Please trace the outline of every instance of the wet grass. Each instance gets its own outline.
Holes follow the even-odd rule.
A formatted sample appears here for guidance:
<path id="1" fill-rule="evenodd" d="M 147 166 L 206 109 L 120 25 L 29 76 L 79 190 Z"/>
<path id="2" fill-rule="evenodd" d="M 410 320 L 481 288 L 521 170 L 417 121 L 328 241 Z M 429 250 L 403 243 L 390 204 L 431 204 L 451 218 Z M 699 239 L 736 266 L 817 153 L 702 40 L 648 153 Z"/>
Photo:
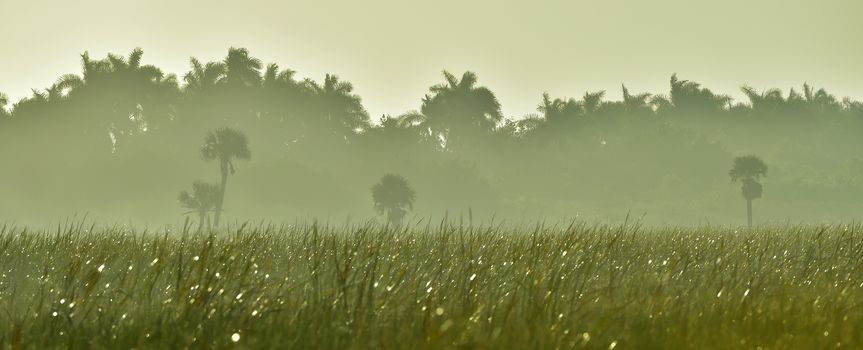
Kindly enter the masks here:
<path id="1" fill-rule="evenodd" d="M 719 227 L 646 229 L 633 226 L 574 225 L 525 227 L 424 224 L 397 230 L 373 225 L 331 226 L 314 224 L 241 226 L 214 233 L 133 231 L 122 227 L 102 228 L 74 225 L 38 232 L 6 226 L 0 229 L 0 342 L 3 348 L 86 348 L 90 349 L 173 348 L 421 349 L 426 348 L 492 349 L 616 348 L 696 348 L 700 349 L 863 348 L 863 238 L 857 225 L 761 227 L 750 231 Z"/>

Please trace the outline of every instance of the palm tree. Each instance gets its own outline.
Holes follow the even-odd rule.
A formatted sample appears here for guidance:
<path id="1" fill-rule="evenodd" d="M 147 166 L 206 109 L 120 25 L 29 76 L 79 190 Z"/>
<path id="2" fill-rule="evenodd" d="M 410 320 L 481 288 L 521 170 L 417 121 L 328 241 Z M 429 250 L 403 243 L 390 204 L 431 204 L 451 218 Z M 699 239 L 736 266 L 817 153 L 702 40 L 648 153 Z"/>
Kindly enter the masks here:
<path id="1" fill-rule="evenodd" d="M 757 111 L 760 113 L 776 113 L 784 105 L 786 101 L 782 94 L 781 90 L 777 89 L 769 89 L 760 93 L 750 86 L 744 86 L 740 89 L 747 97 L 749 99 L 752 109 Z M 791 99 L 795 98 L 795 92 L 792 90 L 789 96 Z"/>
<path id="2" fill-rule="evenodd" d="M 353 87 L 351 83 L 344 81 L 340 81 L 337 75 L 326 74 L 323 85 L 307 79 L 304 83 L 312 90 L 318 103 L 318 111 L 322 114 L 326 123 L 325 127 L 329 128 L 343 139 L 359 131 L 368 129 L 370 122 L 369 115 L 362 105 L 360 96 L 353 93 Z"/>
<path id="3" fill-rule="evenodd" d="M 400 224 L 408 210 L 412 210 L 415 199 L 415 193 L 410 187 L 406 179 L 400 175 L 390 174 L 385 174 L 378 183 L 372 187 L 372 197 L 375 209 L 381 214 L 386 214 L 388 220 L 391 224 L 396 225 Z"/>
<path id="4" fill-rule="evenodd" d="M 670 84 L 671 88 L 669 97 L 661 96 L 654 96 L 653 103 L 663 110 L 670 106 L 684 112 L 712 112 L 721 111 L 727 108 L 731 102 L 731 98 L 725 95 L 715 94 L 710 90 L 693 81 L 685 80 L 680 80 L 675 73 L 670 80 Z"/>
<path id="5" fill-rule="evenodd" d="M 581 104 L 584 108 L 585 114 L 589 116 L 595 114 L 599 111 L 603 104 L 603 100 L 605 96 L 605 91 L 600 91 L 596 92 L 585 92 Z"/>
<path id="6" fill-rule="evenodd" d="M 259 59 L 249 56 L 249 51 L 244 48 L 238 48 L 230 47 L 228 55 L 223 62 L 225 69 L 224 81 L 230 86 L 246 86 L 244 87 L 260 86 L 262 80 L 261 73 L 262 63 Z"/>
<path id="7" fill-rule="evenodd" d="M 569 121 L 582 115 L 584 110 L 582 103 L 573 98 L 566 99 L 554 98 L 556 99 L 551 99 L 548 93 L 544 93 L 542 103 L 537 107 L 537 111 L 543 113 L 543 119 L 556 127 L 567 121 Z"/>
<path id="8" fill-rule="evenodd" d="M 108 54 L 105 59 L 92 60 L 87 51 L 81 55 L 82 75 L 70 74 L 63 75 L 47 92 L 49 101 L 67 97 L 75 101 L 67 114 L 79 114 L 81 118 L 68 118 L 78 121 L 75 126 L 83 128 L 85 132 L 102 135 L 102 141 L 110 140 L 114 150 L 119 140 L 130 135 L 143 134 L 158 127 L 172 119 L 173 114 L 170 105 L 180 93 L 175 75 L 165 75 L 158 67 L 151 65 L 142 65 L 143 50 L 136 48 L 127 56 Z"/>
<path id="9" fill-rule="evenodd" d="M 195 58 L 191 58 L 190 62 L 192 70 L 185 74 L 183 78 L 186 84 L 185 90 L 193 95 L 211 89 L 219 83 L 224 77 L 226 70 L 225 64 L 222 62 L 210 62 L 203 64 Z"/>
<path id="10" fill-rule="evenodd" d="M 223 209 L 224 200 L 228 175 L 235 172 L 233 161 L 235 159 L 247 160 L 251 158 L 251 153 L 248 147 L 248 141 L 246 136 L 241 132 L 231 128 L 225 127 L 210 132 L 206 135 L 204 144 L 201 149 L 202 154 L 205 160 L 215 160 L 219 162 L 221 177 L 220 193 L 216 205 L 216 210 L 214 220 L 215 227 L 219 225 L 221 213 Z"/>
<path id="11" fill-rule="evenodd" d="M 516 123 L 511 123 L 507 125 L 510 127 L 515 127 L 516 131 L 521 133 L 528 132 L 536 136 L 537 139 L 548 143 L 564 142 L 576 129 L 574 124 L 584 118 L 584 107 L 581 101 L 578 101 L 574 98 L 563 99 L 559 98 L 552 99 L 547 92 L 542 95 L 542 103 L 538 105 L 537 110 L 543 116 L 528 117 Z"/>
<path id="12" fill-rule="evenodd" d="M 201 230 L 205 221 L 209 223 L 209 218 L 208 213 L 217 205 L 220 194 L 220 189 L 218 185 L 206 183 L 202 181 L 194 181 L 193 188 L 191 193 L 184 190 L 180 192 L 178 199 L 183 207 L 190 211 L 185 214 L 197 213 L 199 217 L 199 223 L 198 230 Z"/>
<path id="13" fill-rule="evenodd" d="M 431 133 L 436 138 L 443 139 L 448 145 L 452 141 L 461 142 L 460 138 L 465 138 L 465 133 L 478 132 L 490 132 L 501 123 L 503 118 L 500 104 L 492 91 L 485 87 L 477 86 L 477 75 L 469 71 L 464 73 L 460 79 L 445 70 L 443 74 L 447 83 L 435 85 L 430 88 L 431 95 L 426 95 L 423 99 L 420 113 L 416 116 L 421 116 Z"/>
<path id="14" fill-rule="evenodd" d="M 805 100 L 811 110 L 816 113 L 834 112 L 838 111 L 841 107 L 835 96 L 828 93 L 825 89 L 821 88 L 816 91 L 808 84 L 804 84 L 804 94 Z"/>
<path id="15" fill-rule="evenodd" d="M 622 84 L 623 105 L 627 113 L 633 114 L 638 113 L 645 113 L 649 114 L 653 112 L 649 102 L 653 94 L 648 93 L 636 94 L 631 94 L 629 90 Z"/>
<path id="16" fill-rule="evenodd" d="M 752 225 L 752 200 L 756 199 L 761 197 L 763 190 L 763 186 L 758 182 L 761 176 L 766 176 L 767 168 L 766 164 L 759 157 L 752 155 L 734 158 L 733 167 L 729 172 L 732 182 L 736 182 L 740 180 L 742 184 L 742 194 L 747 202 L 747 222 L 750 229 Z"/>
<path id="17" fill-rule="evenodd" d="M 43 117 L 50 115 L 55 109 L 56 103 L 61 101 L 65 98 L 57 88 L 56 83 L 44 91 L 35 89 L 31 89 L 32 93 L 32 97 L 26 97 L 13 104 L 13 110 L 16 116 Z M 4 115 L 5 109 L 0 112 L 0 118 Z M 5 101 L 0 100 L 0 105 L 4 104 Z M 25 118 L 15 118 L 18 119 L 25 120 Z"/>

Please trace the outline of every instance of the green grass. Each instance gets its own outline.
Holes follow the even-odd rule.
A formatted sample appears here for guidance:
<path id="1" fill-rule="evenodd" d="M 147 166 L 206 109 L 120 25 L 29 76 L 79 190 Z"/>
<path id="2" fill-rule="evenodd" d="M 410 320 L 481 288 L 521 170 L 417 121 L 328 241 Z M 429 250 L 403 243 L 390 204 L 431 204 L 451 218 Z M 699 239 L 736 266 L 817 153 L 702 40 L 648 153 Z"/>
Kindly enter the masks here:
<path id="1" fill-rule="evenodd" d="M 341 226 L 300 225 L 235 227 L 210 235 L 191 232 L 138 232 L 121 227 L 99 229 L 77 225 L 41 233 L 10 227 L 0 228 L 0 344 L 5 348 L 90 348 L 94 349 L 167 348 L 421 349 L 426 348 L 494 349 L 616 348 L 781 349 L 863 348 L 863 238 L 858 225 L 761 227 L 750 231 L 716 227 L 645 229 L 634 226 L 595 226 L 580 224 L 541 227 L 421 225 L 397 231 L 373 225 Z"/>

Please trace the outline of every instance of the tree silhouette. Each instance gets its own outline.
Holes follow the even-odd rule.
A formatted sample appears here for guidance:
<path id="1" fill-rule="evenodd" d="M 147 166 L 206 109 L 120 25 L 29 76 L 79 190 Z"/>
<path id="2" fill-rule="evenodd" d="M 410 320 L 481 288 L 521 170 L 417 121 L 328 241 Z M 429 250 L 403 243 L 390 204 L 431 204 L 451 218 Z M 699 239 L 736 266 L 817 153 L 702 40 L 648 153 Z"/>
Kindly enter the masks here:
<path id="1" fill-rule="evenodd" d="M 330 74 L 313 81 L 275 64 L 265 65 L 243 48 L 232 48 L 213 63 L 190 58 L 188 67 L 176 78 L 146 64 L 142 50 L 96 57 L 85 52 L 78 57 L 80 69 L 13 101 L 0 102 L 0 149 L 23 149 L 27 152 L 0 152 L 1 160 L 8 169 L 23 169 L 19 177 L 35 174 L 32 187 L 20 188 L 20 181 L 5 181 L 0 191 L 10 196 L 6 204 L 22 201 L 22 207 L 52 195 L 61 201 L 90 196 L 80 206 L 99 205 L 95 198 L 115 198 L 121 190 L 127 199 L 168 189 L 168 198 L 177 194 L 164 185 L 186 180 L 183 172 L 205 171 L 212 163 L 185 164 L 176 171 L 155 171 L 187 160 L 181 150 L 198 151 L 202 140 L 188 137 L 224 126 L 235 128 L 255 141 L 256 182 L 248 185 L 249 196 L 269 194 L 275 181 L 289 185 L 278 189 L 306 191 L 308 213 L 349 213 L 352 201 L 333 203 L 332 198 L 351 198 L 351 191 L 366 188 L 362 178 L 383 176 L 376 169 L 396 168 L 440 189 L 424 200 L 429 210 L 444 211 L 456 193 L 473 202 L 483 202 L 502 215 L 517 215 L 524 207 L 554 216 L 574 205 L 576 194 L 598 208 L 611 208 L 615 203 L 599 192 L 610 183 L 634 200 L 665 209 L 680 202 L 649 194 L 656 184 L 679 192 L 663 191 L 670 198 L 698 199 L 702 190 L 729 157 L 728 150 L 746 149 L 761 150 L 760 157 L 788 165 L 788 171 L 770 181 L 784 188 L 802 186 L 827 208 L 834 206 L 843 210 L 816 212 L 798 202 L 781 203 L 786 212 L 833 218 L 853 211 L 849 204 L 863 193 L 863 178 L 849 153 L 863 146 L 863 103 L 805 84 L 790 90 L 742 86 L 742 101 L 735 102 L 693 81 L 672 76 L 664 96 L 640 93 L 619 85 L 621 92 L 590 90 L 558 99 L 546 94 L 537 99 L 538 113 L 504 119 L 494 93 L 480 84 L 472 72 L 454 75 L 448 72 L 417 101 L 416 112 L 393 111 L 379 122 L 370 119 L 351 83 Z M 220 201 L 238 156 L 215 156 L 219 136 L 213 136 L 211 160 L 218 160 L 224 183 L 216 182 Z M 740 177 L 746 197 L 757 199 L 759 178 Z M 275 213 L 292 203 L 268 203 Z M 160 207 L 139 212 L 154 219 Z M 69 175 L 79 179 L 80 186 L 66 186 Z M 239 216 L 252 208 L 236 208 Z"/>
<path id="2" fill-rule="evenodd" d="M 360 97 L 353 93 L 353 85 L 347 82 L 340 81 L 337 75 L 326 74 L 323 85 L 310 80 L 304 81 L 314 93 L 317 104 L 317 109 L 323 118 L 324 123 L 323 127 L 334 133 L 339 138 L 344 140 L 357 132 L 368 128 L 370 120 L 368 113 L 362 105 Z"/>
<path id="3" fill-rule="evenodd" d="M 759 157 L 752 155 L 734 158 L 733 167 L 729 172 L 732 182 L 736 182 L 739 180 L 742 184 L 742 194 L 747 202 L 747 223 L 750 228 L 752 225 L 752 200 L 762 197 L 763 188 L 759 181 L 760 177 L 766 176 L 767 170 L 766 165 Z"/>
<path id="4" fill-rule="evenodd" d="M 789 114 L 786 108 L 788 105 L 786 100 L 783 96 L 781 90 L 777 89 L 768 89 L 759 93 L 753 88 L 745 85 L 740 89 L 748 98 L 753 111 L 756 112 L 763 117 L 768 116 L 774 116 L 772 117 Z M 793 88 L 789 94 L 789 100 L 792 101 L 798 97 Z"/>
<path id="5" fill-rule="evenodd" d="M 224 80 L 227 85 L 234 87 L 252 87 L 261 85 L 262 79 L 260 70 L 262 69 L 262 62 L 258 59 L 250 56 L 248 50 L 244 48 L 235 48 L 231 47 L 229 51 L 228 55 L 224 61 L 225 73 Z"/>
<path id="6" fill-rule="evenodd" d="M 218 185 L 206 183 L 202 181 L 194 181 L 191 193 L 184 190 L 180 192 L 178 199 L 183 207 L 190 211 L 185 214 L 196 213 L 199 217 L 198 231 L 202 230 L 205 220 L 209 224 L 209 217 L 208 213 L 214 209 L 219 202 L 220 194 L 220 189 Z"/>
<path id="7" fill-rule="evenodd" d="M 251 153 L 248 147 L 248 141 L 246 136 L 241 132 L 231 128 L 225 127 L 208 133 L 205 138 L 205 142 L 201 149 L 202 154 L 205 160 L 215 160 L 219 163 L 219 167 L 221 176 L 220 192 L 216 206 L 216 210 L 214 220 L 214 225 L 218 227 L 223 209 L 227 180 L 229 174 L 234 174 L 235 170 L 233 162 L 234 159 L 246 160 L 250 159 Z"/>
<path id="8" fill-rule="evenodd" d="M 415 193 L 410 187 L 406 179 L 400 175 L 390 174 L 385 174 L 378 183 L 372 187 L 372 197 L 375 209 L 381 214 L 385 214 L 389 222 L 394 225 L 400 224 L 408 210 L 412 210 L 415 199 Z"/>
<path id="9" fill-rule="evenodd" d="M 626 113 L 635 114 L 648 114 L 653 112 L 650 101 L 652 94 L 648 93 L 637 94 L 633 95 L 629 91 L 623 84 L 622 89 L 623 102 Z"/>
<path id="10" fill-rule="evenodd" d="M 605 96 L 605 91 L 600 91 L 596 92 L 585 92 L 585 93 L 582 99 L 581 104 L 584 110 L 585 114 L 589 116 L 597 113 L 600 109 L 603 103 L 603 100 Z"/>
<path id="11" fill-rule="evenodd" d="M 423 99 L 420 113 L 415 113 L 412 118 L 422 120 L 422 124 L 427 128 L 433 137 L 441 139 L 450 145 L 466 141 L 467 137 L 490 132 L 497 127 L 503 118 L 500 104 L 491 89 L 476 86 L 478 78 L 475 73 L 469 71 L 464 73 L 460 79 L 448 72 L 443 71 L 446 83 L 435 85 L 430 88 L 431 95 L 426 95 Z"/>
<path id="12" fill-rule="evenodd" d="M 821 114 L 834 112 L 838 111 L 841 107 L 836 98 L 836 97 L 828 93 L 825 89 L 821 88 L 816 91 L 808 84 L 804 84 L 804 98 L 808 105 L 811 112 Z"/>
<path id="13" fill-rule="evenodd" d="M 175 74 L 166 75 L 159 68 L 152 65 L 142 65 L 143 50 L 136 48 L 127 57 L 111 54 L 101 60 L 92 60 L 87 51 L 81 55 L 81 75 L 69 74 L 64 75 L 48 90 L 49 100 L 55 97 L 68 97 L 75 101 L 67 112 L 78 116 L 76 127 L 84 129 L 84 133 L 104 135 L 103 140 L 110 140 L 114 151 L 123 138 L 143 134 L 160 127 L 171 119 L 172 109 L 170 105 L 179 95 L 179 87 Z"/>
<path id="14" fill-rule="evenodd" d="M 196 58 L 191 58 L 190 63 L 192 70 L 185 74 L 183 79 L 186 84 L 185 89 L 189 94 L 196 94 L 208 91 L 217 85 L 224 77 L 226 72 L 226 68 L 224 62 L 209 62 L 205 64 L 200 63 Z"/>
<path id="15" fill-rule="evenodd" d="M 675 73 L 670 77 L 670 91 L 669 96 L 655 95 L 652 97 L 651 102 L 655 107 L 659 113 L 671 112 L 682 113 L 685 115 L 692 113 L 715 113 L 724 111 L 728 108 L 732 100 L 729 96 L 725 95 L 715 94 L 708 89 L 695 82 L 687 80 L 680 80 Z"/>
<path id="16" fill-rule="evenodd" d="M 537 106 L 537 111 L 541 113 L 542 117 L 525 118 L 517 123 L 509 124 L 524 132 L 532 134 L 538 139 L 545 143 L 562 143 L 567 141 L 569 134 L 575 131 L 577 127 L 575 124 L 580 120 L 584 120 L 584 108 L 583 103 L 573 98 L 565 99 L 556 98 L 552 99 L 547 92 L 542 95 L 542 102 Z"/>

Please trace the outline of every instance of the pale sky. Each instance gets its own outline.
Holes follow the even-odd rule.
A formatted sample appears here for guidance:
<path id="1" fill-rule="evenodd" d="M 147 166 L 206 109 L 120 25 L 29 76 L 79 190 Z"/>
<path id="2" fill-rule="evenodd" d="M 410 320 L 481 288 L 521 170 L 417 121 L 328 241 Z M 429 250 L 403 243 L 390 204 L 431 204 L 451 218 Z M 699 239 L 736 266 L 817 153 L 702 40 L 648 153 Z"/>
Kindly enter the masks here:
<path id="1" fill-rule="evenodd" d="M 459 75 L 465 70 L 476 71 L 482 84 L 495 91 L 508 117 L 533 113 L 544 90 L 556 97 L 580 96 L 587 90 L 607 90 L 609 99 L 619 99 L 621 82 L 635 92 L 667 92 L 671 73 L 702 83 L 713 90 L 740 98 L 739 86 L 745 83 L 758 88 L 800 86 L 805 81 L 842 96 L 863 100 L 863 0 L 736 0 L 714 1 L 690 0 L 572 0 L 566 1 L 446 0 L 424 1 L 394 0 L 330 1 L 200 0 L 0 0 L 0 89 L 15 100 L 30 94 L 30 88 L 45 88 L 64 73 L 79 73 L 79 54 L 88 49 L 93 57 L 101 58 L 108 52 L 127 54 L 135 47 L 144 48 L 144 62 L 181 75 L 188 70 L 189 56 L 211 61 L 225 57 L 229 46 L 247 47 L 253 56 L 297 71 L 299 76 L 322 80 L 325 73 L 333 73 L 352 83 L 373 117 L 416 109 L 429 86 L 440 83 L 443 68 Z"/>

